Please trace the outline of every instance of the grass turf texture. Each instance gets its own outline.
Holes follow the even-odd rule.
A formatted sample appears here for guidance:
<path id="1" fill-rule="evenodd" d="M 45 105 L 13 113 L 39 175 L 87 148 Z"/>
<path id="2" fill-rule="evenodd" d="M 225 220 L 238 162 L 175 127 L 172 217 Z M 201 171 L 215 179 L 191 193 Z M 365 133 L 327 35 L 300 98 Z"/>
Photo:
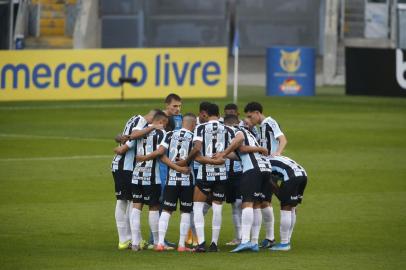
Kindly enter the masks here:
<path id="1" fill-rule="evenodd" d="M 264 105 L 266 115 L 272 115 L 281 125 L 289 141 L 285 154 L 301 163 L 310 175 L 303 205 L 299 207 L 291 252 L 272 253 L 267 250 L 257 253 L 229 254 L 224 243 L 234 238 L 229 204 L 224 209 L 220 245 L 221 252 L 214 254 L 180 254 L 173 252 L 158 253 L 151 251 L 135 253 L 117 250 L 117 238 L 114 219 L 115 202 L 112 177 L 109 168 L 111 162 L 114 136 L 121 131 L 128 118 L 134 114 L 147 112 L 149 108 L 162 107 L 161 100 L 135 101 L 30 102 L 0 103 L 0 269 L 7 269 L 259 269 L 263 268 L 288 269 L 406 269 L 406 210 L 406 168 L 405 164 L 406 144 L 406 99 L 344 96 L 342 88 L 318 88 L 318 96 L 290 98 L 264 97 L 262 88 L 242 87 L 239 104 L 241 112 L 248 101 L 257 100 Z M 179 217 L 177 212 L 171 219 L 167 239 L 178 241 Z M 182 112 L 197 112 L 200 100 L 184 100 Z M 211 239 L 211 211 L 206 221 L 206 241 Z M 276 236 L 279 237 L 279 204 L 275 200 Z M 143 236 L 148 238 L 147 215 L 143 212 Z M 221 107 L 230 101 L 229 98 L 216 100 Z"/>

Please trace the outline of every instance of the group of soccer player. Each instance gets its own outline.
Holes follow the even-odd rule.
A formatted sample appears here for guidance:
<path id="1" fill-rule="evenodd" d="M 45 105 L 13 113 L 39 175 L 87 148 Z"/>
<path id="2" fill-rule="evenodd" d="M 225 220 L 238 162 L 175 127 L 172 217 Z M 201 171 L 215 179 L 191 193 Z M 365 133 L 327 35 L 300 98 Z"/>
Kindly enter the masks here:
<path id="1" fill-rule="evenodd" d="M 122 133 L 117 136 L 116 141 L 121 144 L 113 150 L 117 153 L 112 162 L 112 169 L 117 200 L 115 212 L 115 216 L 119 240 L 118 248 L 140 251 L 149 245 L 141 237 L 141 215 L 144 205 L 148 206 L 148 218 L 151 237 L 149 247 L 157 251 L 174 250 L 174 245 L 165 240 L 166 233 L 171 215 L 177 208 L 178 200 L 180 205 L 180 234 L 177 250 L 181 252 L 189 251 L 198 252 L 217 252 L 222 220 L 223 201 L 231 204 L 235 238 L 227 244 L 237 246 L 230 252 L 238 252 L 246 250 L 257 252 L 261 248 L 268 248 L 275 251 L 288 251 L 291 247 L 291 239 L 296 219 L 296 207 L 302 200 L 307 181 L 307 174 L 303 167 L 291 159 L 282 155 L 288 141 L 279 125 L 273 118 L 264 116 L 262 105 L 257 102 L 249 102 L 244 109 L 246 118 L 240 121 L 237 105 L 229 104 L 224 107 L 224 116 L 220 118 L 219 105 L 209 102 L 201 102 L 198 116 L 192 113 L 180 114 L 182 100 L 177 94 L 170 94 L 165 100 L 165 110 L 153 109 L 144 116 L 136 115 L 128 120 Z M 280 242 L 276 243 L 274 233 L 274 215 L 271 201 L 273 195 L 280 200 Z M 212 240 L 207 248 L 205 237 L 205 215 L 211 207 L 213 212 L 212 223 Z M 262 223 L 265 228 L 266 237 L 259 245 L 259 236 Z M 196 240 L 195 245 L 188 246 L 188 234 L 194 235 Z"/>

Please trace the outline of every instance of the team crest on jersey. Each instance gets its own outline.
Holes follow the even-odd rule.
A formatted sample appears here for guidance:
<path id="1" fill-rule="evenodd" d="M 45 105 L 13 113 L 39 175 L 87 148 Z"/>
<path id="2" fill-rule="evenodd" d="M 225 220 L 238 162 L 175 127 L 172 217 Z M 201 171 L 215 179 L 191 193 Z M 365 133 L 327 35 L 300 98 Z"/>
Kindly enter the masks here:
<path id="1" fill-rule="evenodd" d="M 300 49 L 297 50 L 292 52 L 285 51 L 283 50 L 279 51 L 281 52 L 280 65 L 283 70 L 290 73 L 296 72 L 300 67 L 301 63 L 300 53 Z"/>

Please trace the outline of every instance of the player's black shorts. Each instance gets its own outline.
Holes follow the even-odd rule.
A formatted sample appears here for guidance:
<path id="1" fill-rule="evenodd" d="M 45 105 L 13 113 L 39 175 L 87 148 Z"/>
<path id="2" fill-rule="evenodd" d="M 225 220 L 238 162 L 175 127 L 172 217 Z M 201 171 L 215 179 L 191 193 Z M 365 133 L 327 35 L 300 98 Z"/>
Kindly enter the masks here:
<path id="1" fill-rule="evenodd" d="M 280 186 L 279 189 L 278 195 L 281 202 L 281 206 L 295 206 L 302 201 L 304 190 L 306 186 L 307 182 L 307 177 L 305 176 L 300 176 L 302 177 L 297 177 L 290 179 L 287 181 L 283 181 Z"/>
<path id="2" fill-rule="evenodd" d="M 159 184 L 147 185 L 144 186 L 140 184 L 132 184 L 132 198 L 134 203 L 141 203 L 145 204 L 149 206 L 155 206 L 160 204 L 159 200 L 161 193 L 161 185 Z"/>
<path id="3" fill-rule="evenodd" d="M 261 196 L 261 200 L 265 202 L 271 202 L 272 198 L 272 189 L 273 191 L 272 184 L 272 180 L 271 182 L 273 175 L 270 173 L 272 172 L 261 172 L 262 177 Z"/>
<path id="4" fill-rule="evenodd" d="M 196 186 L 198 187 L 201 192 L 208 196 L 212 193 L 212 200 L 215 201 L 224 201 L 225 197 L 225 190 L 226 182 L 225 180 L 221 181 L 204 181 L 200 180 L 196 182 Z"/>
<path id="5" fill-rule="evenodd" d="M 133 171 L 117 170 L 112 172 L 114 180 L 115 187 L 115 191 L 116 199 L 119 200 L 132 200 L 131 187 L 132 175 Z"/>
<path id="6" fill-rule="evenodd" d="M 239 173 L 237 174 L 230 175 L 227 181 L 226 186 L 225 192 L 226 200 L 227 203 L 233 203 L 237 200 L 235 199 L 241 199 L 241 195 L 240 186 L 242 173 Z"/>
<path id="7" fill-rule="evenodd" d="M 270 173 L 261 172 L 258 168 L 254 168 L 243 173 L 241 179 L 240 188 L 243 202 L 252 202 L 271 201 L 272 195 L 272 185 L 270 182 Z"/>
<path id="8" fill-rule="evenodd" d="M 163 198 L 162 209 L 169 211 L 176 211 L 178 198 L 180 202 L 180 211 L 186 213 L 190 213 L 193 208 L 193 196 L 194 186 L 170 186 L 166 185 L 164 189 Z"/>

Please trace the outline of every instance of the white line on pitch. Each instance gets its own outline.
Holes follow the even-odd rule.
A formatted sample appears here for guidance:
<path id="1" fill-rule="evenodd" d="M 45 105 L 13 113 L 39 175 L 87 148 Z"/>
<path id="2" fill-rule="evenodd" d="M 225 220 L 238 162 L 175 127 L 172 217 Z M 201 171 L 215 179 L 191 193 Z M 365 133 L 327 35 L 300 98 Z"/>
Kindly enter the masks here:
<path id="1" fill-rule="evenodd" d="M 112 155 L 92 155 L 88 156 L 75 156 L 55 157 L 37 157 L 17 158 L 0 158 L 0 162 L 28 161 L 45 161 L 64 160 L 71 160 L 90 159 L 100 159 L 111 158 L 114 156 Z"/>
<path id="2" fill-rule="evenodd" d="M 115 140 L 111 139 L 95 138 L 76 137 L 56 136 L 40 135 L 20 134 L 12 134 L 0 133 L 0 137 L 22 138 L 31 139 L 51 139 L 70 140 L 76 140 L 95 141 L 108 141 L 112 142 Z"/>

